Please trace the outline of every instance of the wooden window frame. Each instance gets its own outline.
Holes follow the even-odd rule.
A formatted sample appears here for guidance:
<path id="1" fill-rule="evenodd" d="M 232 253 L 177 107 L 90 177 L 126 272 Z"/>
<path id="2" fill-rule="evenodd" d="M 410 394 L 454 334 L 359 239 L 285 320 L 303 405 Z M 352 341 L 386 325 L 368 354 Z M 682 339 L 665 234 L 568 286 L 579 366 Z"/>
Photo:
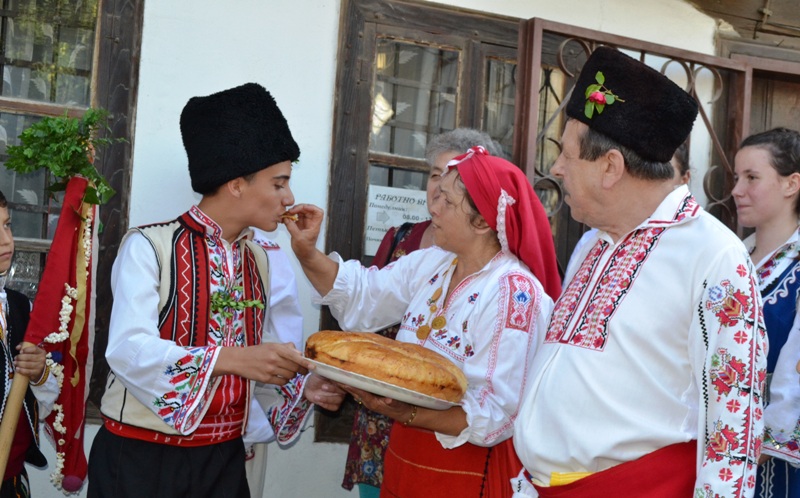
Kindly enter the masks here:
<path id="1" fill-rule="evenodd" d="M 105 359 L 105 353 L 112 302 L 111 285 L 111 270 L 121 240 L 129 227 L 130 180 L 132 167 L 134 128 L 138 93 L 139 67 L 143 22 L 144 0 L 101 0 L 96 67 L 96 86 L 92 93 L 92 104 L 105 109 L 109 112 L 109 126 L 114 137 L 126 138 L 125 142 L 116 143 L 106 148 L 96 165 L 99 171 L 117 192 L 99 211 L 103 229 L 99 235 L 98 261 L 95 286 L 97 298 L 96 303 L 95 339 L 93 349 L 94 365 L 90 382 L 90 403 L 87 407 L 87 421 L 99 422 L 100 399 L 104 391 L 109 368 Z"/>

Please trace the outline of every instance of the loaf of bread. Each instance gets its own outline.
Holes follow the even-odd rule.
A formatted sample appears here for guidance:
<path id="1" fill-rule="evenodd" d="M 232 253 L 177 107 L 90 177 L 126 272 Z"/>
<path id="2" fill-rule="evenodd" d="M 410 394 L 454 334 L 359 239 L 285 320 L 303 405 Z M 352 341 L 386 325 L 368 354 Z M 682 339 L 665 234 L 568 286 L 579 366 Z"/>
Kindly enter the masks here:
<path id="1" fill-rule="evenodd" d="M 373 333 L 329 331 L 320 331 L 310 336 L 306 344 L 306 357 L 338 368 L 443 400 L 456 403 L 462 399 L 467 387 L 467 380 L 460 368 L 446 358 L 419 345 L 392 340 Z"/>

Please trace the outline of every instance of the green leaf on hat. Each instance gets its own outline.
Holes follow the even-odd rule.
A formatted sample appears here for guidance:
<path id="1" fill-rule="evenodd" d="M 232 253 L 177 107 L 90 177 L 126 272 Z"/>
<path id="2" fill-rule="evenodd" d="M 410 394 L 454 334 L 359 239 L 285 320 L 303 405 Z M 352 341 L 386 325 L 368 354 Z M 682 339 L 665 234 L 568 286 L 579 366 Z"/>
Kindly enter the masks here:
<path id="1" fill-rule="evenodd" d="M 605 80 L 604 77 L 603 73 L 600 71 L 598 71 L 596 75 L 596 81 L 601 85 L 603 85 Z"/>
<path id="2" fill-rule="evenodd" d="M 595 104 L 591 101 L 587 101 L 585 107 L 584 113 L 587 118 L 591 119 L 594 109 Z"/>

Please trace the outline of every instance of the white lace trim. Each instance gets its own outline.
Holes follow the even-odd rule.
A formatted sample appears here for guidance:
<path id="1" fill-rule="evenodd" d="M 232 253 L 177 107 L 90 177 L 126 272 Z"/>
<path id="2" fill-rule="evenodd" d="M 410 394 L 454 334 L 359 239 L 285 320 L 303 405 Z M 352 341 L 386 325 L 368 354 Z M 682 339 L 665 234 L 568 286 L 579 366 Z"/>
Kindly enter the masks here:
<path id="1" fill-rule="evenodd" d="M 516 200 L 503 189 L 502 188 L 498 199 L 497 216 L 496 224 L 497 228 L 497 235 L 503 252 L 507 254 L 511 254 L 506 233 L 506 215 L 507 207 L 516 203 Z"/>
<path id="2" fill-rule="evenodd" d="M 459 164 L 472 158 L 478 152 L 483 155 L 489 155 L 485 148 L 479 145 L 470 148 L 460 159 L 458 158 L 451 159 L 446 165 L 445 170 L 442 174 L 442 176 L 445 176 L 452 166 L 455 166 Z"/>

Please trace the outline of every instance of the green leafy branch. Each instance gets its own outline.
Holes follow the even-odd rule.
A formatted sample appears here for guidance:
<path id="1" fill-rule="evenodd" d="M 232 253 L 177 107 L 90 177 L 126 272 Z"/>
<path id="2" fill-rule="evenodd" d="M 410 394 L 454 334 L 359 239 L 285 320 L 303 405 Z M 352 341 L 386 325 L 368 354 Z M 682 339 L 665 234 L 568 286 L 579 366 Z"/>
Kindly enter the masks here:
<path id="1" fill-rule="evenodd" d="M 107 122 L 108 114 L 106 110 L 89 108 L 81 118 L 70 118 L 67 114 L 57 117 L 46 117 L 28 126 L 19 136 L 19 145 L 10 145 L 6 148 L 8 157 L 4 164 L 6 168 L 22 174 L 32 173 L 41 169 L 47 169 L 55 179 L 55 183 L 47 189 L 52 193 L 65 190 L 69 179 L 75 176 L 85 177 L 90 183 L 84 196 L 84 201 L 93 204 L 104 204 L 115 194 L 114 190 L 94 166 L 95 155 L 100 149 L 113 143 L 126 141 L 122 138 L 104 138 L 97 136 L 101 128 L 111 132 Z"/>
<path id="2" fill-rule="evenodd" d="M 233 311 L 242 311 L 247 308 L 252 307 L 259 309 L 264 309 L 264 304 L 259 300 L 239 300 L 235 298 L 235 294 L 243 292 L 243 288 L 238 286 L 228 290 L 219 290 L 212 294 L 211 299 L 211 311 L 217 313 L 226 318 L 233 318 Z"/>

